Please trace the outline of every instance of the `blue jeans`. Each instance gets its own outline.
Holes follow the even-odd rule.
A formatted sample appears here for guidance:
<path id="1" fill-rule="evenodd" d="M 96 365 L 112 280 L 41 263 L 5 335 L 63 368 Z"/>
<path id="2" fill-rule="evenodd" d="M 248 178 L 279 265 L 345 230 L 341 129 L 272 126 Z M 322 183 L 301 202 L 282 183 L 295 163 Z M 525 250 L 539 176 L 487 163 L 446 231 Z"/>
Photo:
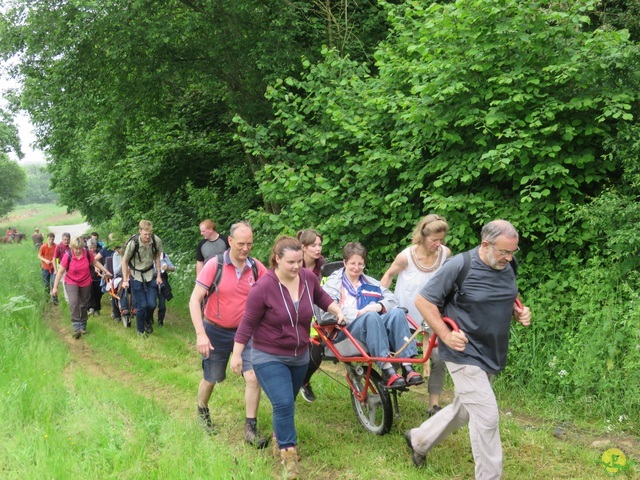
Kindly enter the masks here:
<path id="1" fill-rule="evenodd" d="M 42 269 L 42 277 L 45 288 L 46 293 L 50 293 L 50 291 L 53 286 L 55 278 L 55 273 L 51 272 L 47 269 Z"/>
<path id="2" fill-rule="evenodd" d="M 366 344 L 370 355 L 376 357 L 388 357 L 391 351 L 395 351 L 401 348 L 411 336 L 409 324 L 404 311 L 399 308 L 395 308 L 390 311 L 382 315 L 378 313 L 370 312 L 361 315 L 347 325 L 347 329 L 356 339 Z M 418 353 L 415 341 L 412 341 L 401 354 L 402 357 L 407 358 L 413 357 Z M 347 337 L 341 332 L 335 341 L 337 342 Z"/>
<path id="3" fill-rule="evenodd" d="M 146 283 L 140 282 L 132 277 L 130 279 L 130 287 L 131 287 L 133 303 L 137 309 L 136 314 L 136 327 L 138 332 L 143 333 L 145 330 L 145 324 L 150 323 L 153 317 L 153 313 L 156 306 L 157 292 L 156 280 L 155 277 Z"/>
<path id="4" fill-rule="evenodd" d="M 273 418 L 273 426 L 277 441 L 280 449 L 296 446 L 297 438 L 294 419 L 295 409 L 295 398 L 301 387 L 309 364 L 297 366 L 290 366 L 277 361 L 273 361 L 268 363 L 254 364 L 254 371 L 260 385 L 272 404 Z"/>
<path id="5" fill-rule="evenodd" d="M 112 306 L 112 313 L 114 318 L 121 318 L 121 311 L 127 311 L 127 315 L 131 314 L 130 310 L 128 296 L 129 289 L 124 289 L 120 288 L 117 293 L 120 298 L 119 300 L 115 298 L 111 298 Z"/>

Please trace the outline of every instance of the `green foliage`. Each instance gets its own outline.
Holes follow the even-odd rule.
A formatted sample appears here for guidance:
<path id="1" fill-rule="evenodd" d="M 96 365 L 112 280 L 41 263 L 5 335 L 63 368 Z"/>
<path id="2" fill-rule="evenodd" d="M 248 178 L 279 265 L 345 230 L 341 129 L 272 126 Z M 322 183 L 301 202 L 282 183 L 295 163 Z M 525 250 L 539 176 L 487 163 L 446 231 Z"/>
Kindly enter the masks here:
<path id="1" fill-rule="evenodd" d="M 304 79 L 279 81 L 268 93 L 277 116 L 267 127 L 253 126 L 240 121 L 240 137 L 247 151 L 266 165 L 258 176 L 266 200 L 278 205 L 280 210 L 257 213 L 255 221 L 280 231 L 314 224 L 327 234 L 331 248 L 338 248 L 346 239 L 362 241 L 387 259 L 396 252 L 392 245 L 405 239 L 418 218 L 430 211 L 445 215 L 452 226 L 450 243 L 457 251 L 476 242 L 478 228 L 492 218 L 508 218 L 520 229 L 532 261 L 540 250 L 553 248 L 554 257 L 582 247 L 588 232 L 579 224 L 571 224 L 573 207 L 584 203 L 623 172 L 625 158 L 612 150 L 618 131 L 636 132 L 637 49 L 623 31 L 585 31 L 593 4 L 580 1 L 560 12 L 542 8 L 534 3 L 477 0 L 444 5 L 414 2 L 388 7 L 393 32 L 377 51 L 375 76 L 364 66 L 326 50 L 324 62 L 312 66 L 308 61 Z"/>
<path id="2" fill-rule="evenodd" d="M 10 212 L 18 201 L 22 198 L 27 185 L 26 174 L 15 161 L 9 160 L 6 154 L 0 153 L 0 216 L 3 216 Z"/>
<path id="3" fill-rule="evenodd" d="M 1 18 L 0 54 L 6 59 L 14 58 L 10 72 L 24 84 L 14 104 L 28 111 L 36 126 L 40 147 L 48 151 L 53 186 L 65 206 L 82 212 L 93 225 L 107 223 L 117 216 L 123 220 L 122 230 L 127 230 L 140 218 L 153 214 L 158 225 L 166 212 L 173 230 L 159 234 L 191 229 L 194 221 L 178 209 L 165 212 L 167 204 L 179 203 L 184 213 L 204 211 L 225 225 L 245 216 L 244 209 L 259 206 L 261 199 L 252 174 L 260 166 L 251 162 L 233 139 L 236 127 L 230 120 L 237 112 L 254 124 L 263 121 L 272 115 L 264 94 L 267 84 L 277 78 L 298 74 L 302 54 L 316 60 L 323 42 L 361 59 L 367 58 L 386 31 L 386 17 L 377 2 L 319 2 L 315 0 L 295 2 L 254 0 L 209 2 L 170 1 L 166 2 L 112 0 L 96 3 L 61 1 L 53 9 L 37 0 L 7 2 Z M 220 204 L 198 204 L 208 191 L 218 193 L 222 188 L 224 195 Z M 194 189 L 203 191 L 192 199 L 188 197 Z"/>
<path id="4" fill-rule="evenodd" d="M 577 259 L 568 259 L 567 265 L 560 265 L 557 271 L 550 270 L 541 280 L 534 294 L 524 299 L 535 314 L 530 330 L 514 327 L 507 377 L 516 384 L 521 384 L 538 396 L 545 396 L 553 400 L 565 403 L 581 414 L 595 414 L 614 421 L 623 415 L 625 419 L 638 418 L 638 405 L 630 399 L 639 396 L 640 337 L 637 327 L 640 316 L 640 309 L 637 292 L 640 278 L 637 273 L 622 275 L 616 266 L 599 259 L 589 261 L 586 268 L 565 268 Z"/>
<path id="5" fill-rule="evenodd" d="M 24 196 L 19 202 L 21 205 L 30 204 L 37 204 L 56 203 L 58 199 L 57 195 L 50 188 L 51 176 L 45 167 L 40 165 L 28 165 L 23 168 L 26 174 L 27 184 Z"/>

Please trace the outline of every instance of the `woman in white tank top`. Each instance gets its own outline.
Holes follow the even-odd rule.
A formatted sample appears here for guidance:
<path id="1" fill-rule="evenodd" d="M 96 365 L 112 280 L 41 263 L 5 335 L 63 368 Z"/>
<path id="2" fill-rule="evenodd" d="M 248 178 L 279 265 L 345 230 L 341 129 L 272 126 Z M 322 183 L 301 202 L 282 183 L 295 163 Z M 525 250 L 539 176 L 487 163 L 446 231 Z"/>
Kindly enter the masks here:
<path id="1" fill-rule="evenodd" d="M 394 277 L 398 276 L 394 292 L 399 301 L 400 306 L 407 308 L 410 316 L 418 324 L 422 323 L 423 319 L 415 306 L 416 297 L 424 286 L 434 275 L 447 258 L 451 255 L 451 251 L 444 244 L 449 227 L 445 219 L 437 215 L 431 214 L 422 218 L 415 228 L 412 237 L 412 245 L 399 253 L 382 278 L 380 283 L 388 289 Z M 431 357 L 432 365 L 428 380 L 429 404 L 427 415 L 431 416 L 442 408 L 438 405 L 443 388 L 445 372 L 444 362 L 439 359 L 438 350 L 434 349 Z"/>

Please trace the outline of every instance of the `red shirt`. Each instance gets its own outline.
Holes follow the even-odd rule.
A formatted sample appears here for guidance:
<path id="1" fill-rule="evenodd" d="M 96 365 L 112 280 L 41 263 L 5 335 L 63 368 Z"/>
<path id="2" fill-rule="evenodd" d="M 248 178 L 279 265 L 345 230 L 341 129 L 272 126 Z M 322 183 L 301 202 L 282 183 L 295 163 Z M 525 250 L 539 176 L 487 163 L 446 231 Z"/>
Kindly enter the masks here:
<path id="1" fill-rule="evenodd" d="M 58 262 L 58 264 L 59 264 L 63 257 L 65 253 L 65 252 L 70 250 L 70 246 L 61 243 L 59 244 L 58 244 L 55 250 L 54 257 Z"/>
<path id="2" fill-rule="evenodd" d="M 94 261 L 95 258 L 93 252 L 88 252 L 89 256 L 87 260 L 87 249 L 82 248 L 82 258 L 77 258 L 73 252 L 64 255 L 60 263 L 60 265 L 67 270 L 65 277 L 65 283 L 75 285 L 79 287 L 85 287 L 90 286 L 92 282 L 91 271 L 91 265 Z"/>
<path id="3" fill-rule="evenodd" d="M 56 248 L 56 244 L 54 242 L 50 248 L 47 242 L 40 247 L 38 255 L 48 260 L 53 260 Z M 51 272 L 54 270 L 53 264 L 46 264 L 45 262 L 41 262 L 41 267 Z"/>
<path id="4" fill-rule="evenodd" d="M 246 300 L 252 285 L 257 281 L 253 277 L 253 272 L 247 261 L 239 279 L 238 278 L 235 265 L 230 261 L 228 252 L 224 252 L 224 258 L 223 273 L 217 290 L 208 299 L 204 313 L 207 319 L 225 328 L 237 328 L 244 313 Z M 218 266 L 217 256 L 206 263 L 197 278 L 196 283 L 208 290 L 212 283 Z M 254 259 L 258 267 L 258 278 L 262 277 L 267 271 L 266 267 L 259 261 Z"/>

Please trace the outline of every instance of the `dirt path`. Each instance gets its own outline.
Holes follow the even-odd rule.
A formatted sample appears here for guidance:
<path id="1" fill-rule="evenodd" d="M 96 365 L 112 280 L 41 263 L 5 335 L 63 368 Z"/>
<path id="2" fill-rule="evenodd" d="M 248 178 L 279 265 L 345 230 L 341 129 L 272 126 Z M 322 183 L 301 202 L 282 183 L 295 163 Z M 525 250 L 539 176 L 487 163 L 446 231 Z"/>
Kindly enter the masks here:
<path id="1" fill-rule="evenodd" d="M 48 306 L 45 314 L 49 320 L 48 324 L 68 347 L 73 359 L 67 367 L 68 382 L 71 389 L 73 374 L 76 368 L 80 368 L 93 376 L 100 376 L 117 382 L 150 399 L 166 405 L 173 416 L 184 421 L 193 421 L 194 413 L 189 402 L 184 402 L 183 393 L 169 387 L 158 388 L 157 384 L 147 383 L 143 376 L 137 376 L 101 359 L 86 341 L 72 339 L 71 330 L 68 320 L 66 307 L 62 305 L 58 307 Z M 614 434 L 596 435 L 587 429 L 582 429 L 566 422 L 553 422 L 523 414 L 511 409 L 506 405 L 501 405 L 501 415 L 511 419 L 526 430 L 544 430 L 549 432 L 559 441 L 576 443 L 588 448 L 603 452 L 609 448 L 619 448 L 632 458 L 640 458 L 640 439 L 629 435 Z M 339 365 L 323 364 L 323 368 L 331 375 L 341 379 L 343 374 L 343 367 Z M 445 392 L 443 398 L 447 404 L 452 401 L 451 392 Z M 167 320 L 171 322 L 172 313 L 167 311 Z"/>
<path id="2" fill-rule="evenodd" d="M 53 232 L 56 236 L 55 241 L 57 243 L 61 242 L 62 234 L 66 232 L 70 233 L 72 238 L 83 235 L 90 229 L 90 225 L 86 222 L 82 223 L 73 225 L 53 226 L 48 226 L 47 228 L 49 232 Z"/>

